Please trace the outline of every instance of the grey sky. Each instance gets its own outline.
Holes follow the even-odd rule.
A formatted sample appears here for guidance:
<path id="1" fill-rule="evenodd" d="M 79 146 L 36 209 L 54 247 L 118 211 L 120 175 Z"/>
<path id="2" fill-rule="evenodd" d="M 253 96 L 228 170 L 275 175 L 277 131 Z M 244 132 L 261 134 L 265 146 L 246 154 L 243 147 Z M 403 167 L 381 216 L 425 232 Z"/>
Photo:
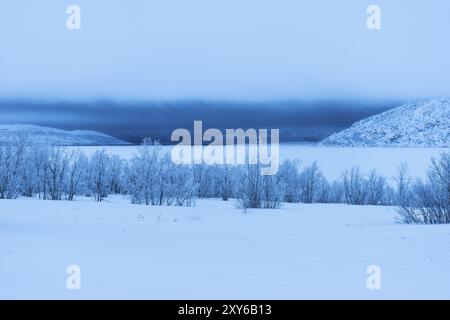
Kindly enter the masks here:
<path id="1" fill-rule="evenodd" d="M 94 0 L 45 0 L 35 1 L 15 0 L 2 2 L 0 9 L 0 98 L 36 98 L 87 100 L 95 98 L 130 99 L 184 99 L 188 98 L 261 100 L 266 99 L 412 99 L 434 96 L 450 95 L 450 0 L 413 1 L 409 0 L 318 0 L 312 1 L 290 0 Z M 66 27 L 66 7 L 70 4 L 78 4 L 81 8 L 82 30 L 69 32 Z M 370 3 L 381 6 L 382 28 L 379 32 L 366 29 L 366 8 Z"/>

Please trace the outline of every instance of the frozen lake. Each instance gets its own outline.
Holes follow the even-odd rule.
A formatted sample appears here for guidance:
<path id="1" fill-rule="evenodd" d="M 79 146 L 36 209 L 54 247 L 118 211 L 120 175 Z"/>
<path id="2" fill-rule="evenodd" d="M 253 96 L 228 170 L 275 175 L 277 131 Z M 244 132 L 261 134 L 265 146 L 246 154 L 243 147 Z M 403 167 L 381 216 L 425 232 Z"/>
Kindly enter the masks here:
<path id="1" fill-rule="evenodd" d="M 344 170 L 353 166 L 359 166 L 363 172 L 368 172 L 373 169 L 387 178 L 391 180 L 396 173 L 399 165 L 403 162 L 407 162 L 411 177 L 424 177 L 432 157 L 437 157 L 441 153 L 450 149 L 448 148 L 355 148 L 333 147 L 319 147 L 314 145 L 294 144 L 280 144 L 280 155 L 281 161 L 284 159 L 300 159 L 302 167 L 308 165 L 316 161 L 324 175 L 329 179 L 335 179 L 339 177 Z M 99 149 L 104 149 L 111 154 L 117 155 L 125 159 L 131 158 L 136 151 L 137 146 L 122 146 L 92 147 L 81 147 L 88 154 L 92 153 Z M 164 146 L 169 153 L 172 146 Z"/>

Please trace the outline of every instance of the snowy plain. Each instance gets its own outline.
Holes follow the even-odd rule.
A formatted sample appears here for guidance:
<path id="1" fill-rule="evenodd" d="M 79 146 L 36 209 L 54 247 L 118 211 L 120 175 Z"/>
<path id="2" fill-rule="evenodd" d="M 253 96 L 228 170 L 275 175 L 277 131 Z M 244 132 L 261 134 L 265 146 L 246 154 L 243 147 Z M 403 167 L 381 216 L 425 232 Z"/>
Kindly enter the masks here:
<path id="1" fill-rule="evenodd" d="M 395 207 L 369 206 L 355 206 L 340 204 L 283 204 L 278 210 L 252 209 L 245 212 L 237 208 L 235 200 L 225 202 L 218 199 L 197 200 L 195 207 L 166 207 L 134 205 L 121 196 L 112 196 L 100 204 L 84 197 L 72 202 L 23 199 L 17 200 L 0 200 L 0 298 L 73 299 L 365 299 L 450 299 L 450 225 L 407 225 L 398 223 Z M 320 148 L 312 146 L 281 145 L 281 158 L 300 159 L 304 165 L 317 160 L 320 168 L 328 178 L 337 178 L 344 169 L 358 164 L 364 172 L 373 169 L 388 177 L 394 176 L 398 164 L 408 160 L 411 176 L 424 176 L 431 157 L 439 155 L 445 149 L 397 148 Z M 81 290 L 69 290 L 66 286 L 68 275 L 65 271 L 70 264 L 81 267 Z M 372 265 L 381 267 L 381 290 L 367 289 L 367 268 Z M 104 147 L 109 152 L 128 159 L 136 150 L 136 146 Z M 92 152 L 100 147 L 82 147 L 85 152 Z"/>
<path id="2" fill-rule="evenodd" d="M 159 207 L 132 205 L 120 197 L 112 198 L 102 204 L 83 199 L 71 202 L 28 200 L 0 200 L 0 299 L 23 298 L 92 299 L 96 298 L 147 299 L 309 299 L 317 298 L 396 299 L 450 299 L 450 225 L 397 225 L 395 209 L 388 207 L 357 206 L 326 204 L 284 204 L 280 210 L 250 210 L 245 213 L 236 208 L 234 201 L 199 200 L 195 207 Z M 66 286 L 66 267 L 77 264 L 81 269 L 81 290 L 69 290 Z M 381 267 L 381 290 L 367 289 L 367 268 L 370 264 Z"/>

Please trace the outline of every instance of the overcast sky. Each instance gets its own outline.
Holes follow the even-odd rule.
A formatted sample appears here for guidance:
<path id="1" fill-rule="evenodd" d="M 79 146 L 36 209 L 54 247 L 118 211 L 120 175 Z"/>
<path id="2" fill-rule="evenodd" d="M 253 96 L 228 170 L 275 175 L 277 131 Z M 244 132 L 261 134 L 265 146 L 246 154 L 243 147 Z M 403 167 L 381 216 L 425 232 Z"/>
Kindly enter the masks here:
<path id="1" fill-rule="evenodd" d="M 450 95 L 450 0 L 413 1 L 409 0 L 309 0 L 101 0 L 35 0 L 2 1 L 0 9 L 0 98 L 34 98 L 80 100 L 107 98 L 119 100 L 137 99 L 185 99 L 189 98 L 238 100 L 291 99 L 410 99 Z M 366 9 L 372 3 L 381 7 L 382 29 L 377 32 L 366 28 Z M 69 31 L 66 27 L 66 9 L 69 4 L 78 4 L 81 9 L 81 30 Z"/>

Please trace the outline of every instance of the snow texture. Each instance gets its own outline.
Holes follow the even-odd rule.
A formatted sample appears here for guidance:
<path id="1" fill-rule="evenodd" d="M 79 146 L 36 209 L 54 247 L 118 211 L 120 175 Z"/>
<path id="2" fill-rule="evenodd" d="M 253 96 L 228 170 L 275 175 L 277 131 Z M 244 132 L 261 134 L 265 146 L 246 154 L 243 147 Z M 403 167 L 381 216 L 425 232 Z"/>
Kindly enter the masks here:
<path id="1" fill-rule="evenodd" d="M 450 100 L 443 98 L 441 99 L 423 100 L 418 102 L 408 103 L 396 108 L 362 120 L 354 124 L 349 128 L 334 134 L 323 140 L 320 144 L 330 146 L 369 147 L 450 147 Z"/>

